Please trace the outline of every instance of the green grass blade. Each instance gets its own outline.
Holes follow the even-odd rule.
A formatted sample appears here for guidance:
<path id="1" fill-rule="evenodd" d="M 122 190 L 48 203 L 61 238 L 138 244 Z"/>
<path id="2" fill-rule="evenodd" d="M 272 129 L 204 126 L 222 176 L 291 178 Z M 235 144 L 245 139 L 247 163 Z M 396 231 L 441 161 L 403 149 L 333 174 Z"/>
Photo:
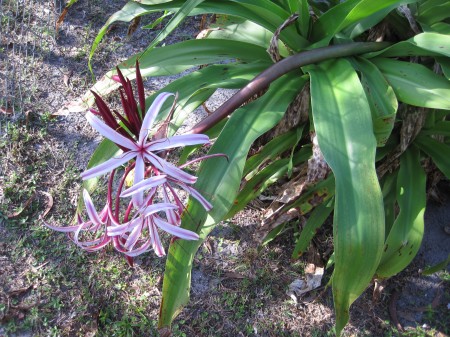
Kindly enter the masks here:
<path id="1" fill-rule="evenodd" d="M 336 331 L 338 336 L 349 320 L 349 307 L 366 288 L 372 279 L 381 257 L 384 240 L 384 218 L 383 199 L 375 168 L 376 139 L 373 134 L 370 108 L 362 86 L 356 73 L 348 61 L 341 59 L 323 63 L 317 67 L 309 69 L 311 77 L 311 92 L 313 119 L 319 145 L 326 161 L 334 172 L 336 185 L 334 223 L 335 267 L 333 278 L 333 291 L 336 316 Z"/>
<path id="2" fill-rule="evenodd" d="M 391 229 L 385 243 L 382 259 L 376 273 L 377 277 L 384 278 L 390 277 L 402 271 L 412 260 L 419 250 L 423 235 L 424 229 L 424 214 L 426 203 L 426 175 L 420 164 L 420 153 L 418 149 L 411 147 L 401 156 L 400 168 L 397 179 L 397 200 L 400 210 L 400 212 Z"/>
<path id="3" fill-rule="evenodd" d="M 210 159 L 202 163 L 200 170 L 198 174 L 199 178 L 195 186 L 205 197 L 209 197 L 214 208 L 208 213 L 195 201 L 190 200 L 182 221 L 182 227 L 198 231 L 201 239 L 195 242 L 179 240 L 174 242 L 169 249 L 164 278 L 162 298 L 159 321 L 159 327 L 169 327 L 173 319 L 189 299 L 190 278 L 193 258 L 195 253 L 203 240 L 215 226 L 226 214 L 232 205 L 240 184 L 246 157 L 251 145 L 255 139 L 275 125 L 280 120 L 289 104 L 296 94 L 299 87 L 304 80 L 297 76 L 290 75 L 281 78 L 273 83 L 265 95 L 233 113 L 217 140 L 211 148 L 210 153 L 223 153 L 228 156 L 229 161 L 223 158 Z"/>

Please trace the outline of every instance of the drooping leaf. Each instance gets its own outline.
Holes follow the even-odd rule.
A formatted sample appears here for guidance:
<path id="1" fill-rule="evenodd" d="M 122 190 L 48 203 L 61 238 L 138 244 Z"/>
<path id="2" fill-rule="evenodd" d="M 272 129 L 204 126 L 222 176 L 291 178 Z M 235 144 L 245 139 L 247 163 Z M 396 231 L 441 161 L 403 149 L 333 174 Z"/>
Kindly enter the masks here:
<path id="1" fill-rule="evenodd" d="M 268 143 L 257 153 L 252 156 L 247 160 L 245 165 L 243 174 L 246 180 L 251 179 L 258 171 L 259 166 L 270 160 L 272 160 L 278 156 L 283 152 L 293 147 L 295 143 L 296 137 L 296 133 L 294 129 L 288 132 L 283 134 L 276 137 Z"/>
<path id="2" fill-rule="evenodd" d="M 408 40 L 399 42 L 383 50 L 366 54 L 364 57 L 371 58 L 376 56 L 387 57 L 397 57 L 420 56 L 443 56 L 450 57 L 450 36 L 433 32 L 426 32 L 414 36 Z"/>
<path id="3" fill-rule="evenodd" d="M 431 128 L 423 129 L 421 132 L 422 135 L 437 135 L 450 136 L 450 121 L 442 121 L 435 123 Z"/>
<path id="4" fill-rule="evenodd" d="M 264 48 L 240 41 L 208 40 L 202 39 L 185 41 L 175 44 L 153 49 L 141 57 L 141 54 L 134 55 L 127 60 L 118 65 L 124 76 L 131 80 L 135 78 L 135 64 L 138 57 L 140 64 L 140 70 L 143 77 L 174 75 L 199 65 L 221 62 L 238 58 L 242 62 L 271 64 L 272 62 Z M 112 76 L 116 74 L 116 70 L 111 70 L 102 77 L 82 98 L 79 104 L 79 108 L 73 107 L 74 111 L 84 111 L 93 104 L 94 100 L 93 96 L 90 90 L 96 91 L 99 95 L 105 95 L 119 87 L 118 83 L 112 80 Z"/>
<path id="5" fill-rule="evenodd" d="M 418 11 L 417 19 L 418 21 L 427 25 L 431 25 L 437 22 L 442 21 L 450 16 L 450 1 L 446 0 L 429 0 L 424 2 L 419 6 Z"/>
<path id="6" fill-rule="evenodd" d="M 412 105 L 423 107 L 450 110 L 450 81 L 434 73 L 423 65 L 400 61 L 383 58 L 377 58 L 371 60 L 380 70 L 386 78 L 388 82 L 392 87 L 398 99 L 403 102 Z"/>
<path id="7" fill-rule="evenodd" d="M 173 319 L 189 299 L 190 279 L 193 257 L 202 241 L 220 220 L 221 221 L 231 207 L 239 187 L 247 154 L 252 143 L 255 139 L 275 125 L 281 118 L 290 102 L 295 96 L 303 80 L 296 74 L 280 78 L 272 84 L 268 92 L 257 100 L 237 110 L 231 117 L 211 149 L 209 153 L 225 153 L 228 157 L 228 162 L 223 158 L 216 158 L 203 162 L 198 174 L 199 178 L 195 186 L 205 197 L 209 197 L 213 207 L 212 211 L 208 214 L 195 200 L 190 200 L 182 221 L 182 227 L 192 230 L 196 230 L 202 239 L 196 241 L 190 241 L 178 240 L 172 243 L 169 249 L 164 278 L 162 299 L 158 327 L 169 327 Z"/>
<path id="8" fill-rule="evenodd" d="M 446 177 L 450 179 L 450 146 L 446 144 L 440 142 L 428 136 L 421 134 L 420 133 L 414 141 L 414 142 L 421 150 L 431 157 L 433 161 L 439 169 Z"/>
<path id="9" fill-rule="evenodd" d="M 397 200 L 400 210 L 400 212 L 389 233 L 385 244 L 382 259 L 376 273 L 377 277 L 384 278 L 391 277 L 404 269 L 413 259 L 417 253 L 420 247 L 424 230 L 424 215 L 426 204 L 426 176 L 420 164 L 420 153 L 416 148 L 411 147 L 401 156 L 400 168 L 397 179 Z"/>
<path id="10" fill-rule="evenodd" d="M 361 72 L 361 82 L 365 91 L 368 102 L 371 110 L 374 133 L 377 140 L 377 146 L 384 146 L 386 143 L 393 129 L 398 105 L 397 99 L 392 88 L 387 82 L 379 70 L 370 62 L 362 58 L 357 58 L 354 62 L 356 69 Z"/>
<path id="11" fill-rule="evenodd" d="M 253 176 L 249 181 L 244 184 L 241 190 L 235 198 L 233 205 L 228 213 L 224 218 L 227 219 L 232 217 L 244 208 L 249 202 L 257 197 L 272 184 L 277 181 L 287 173 L 288 170 L 289 158 L 283 158 L 273 162 Z M 298 165 L 303 162 L 307 161 L 311 155 L 311 151 L 310 147 L 303 147 L 301 150 L 294 154 L 294 165 Z"/>
<path id="12" fill-rule="evenodd" d="M 205 0 L 187 0 L 176 12 L 174 16 L 170 20 L 167 24 L 158 34 L 155 38 L 146 49 L 143 54 L 143 55 L 152 49 L 165 39 L 190 13 L 197 6 Z"/>
<path id="13" fill-rule="evenodd" d="M 297 241 L 291 257 L 294 260 L 299 258 L 307 249 L 311 241 L 317 232 L 318 228 L 320 228 L 331 213 L 333 209 L 334 205 L 334 200 L 329 200 L 331 201 L 325 202 L 318 206 L 312 211 L 303 228 Z"/>
<path id="14" fill-rule="evenodd" d="M 313 25 L 311 39 L 316 42 L 321 41 L 321 45 L 327 45 L 330 40 L 339 32 L 347 27 L 356 23 L 361 20 L 365 19 L 388 7 L 409 3 L 417 2 L 417 0 L 387 0 L 383 1 L 361 0 L 350 0 L 343 2 L 324 13 Z"/>
<path id="15" fill-rule="evenodd" d="M 319 145 L 326 161 L 334 172 L 336 187 L 335 191 L 334 232 L 335 266 L 332 283 L 336 318 L 336 332 L 338 336 L 349 320 L 349 306 L 366 288 L 372 279 L 381 257 L 384 238 L 384 220 L 383 199 L 375 168 L 376 140 L 372 131 L 371 112 L 362 86 L 356 73 L 348 61 L 341 59 L 334 61 L 324 62 L 317 66 L 308 70 L 311 76 L 311 92 L 313 119 Z"/>

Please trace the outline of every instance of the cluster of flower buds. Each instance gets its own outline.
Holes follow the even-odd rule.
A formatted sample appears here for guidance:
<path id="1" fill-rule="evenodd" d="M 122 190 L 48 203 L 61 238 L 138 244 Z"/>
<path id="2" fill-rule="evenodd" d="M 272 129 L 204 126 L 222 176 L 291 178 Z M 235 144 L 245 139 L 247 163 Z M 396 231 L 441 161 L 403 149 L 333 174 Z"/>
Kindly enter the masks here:
<path id="1" fill-rule="evenodd" d="M 198 178 L 182 170 L 188 163 L 178 167 L 166 160 L 167 153 L 173 148 L 194 145 L 210 144 L 208 136 L 199 134 L 179 135 L 167 137 L 168 123 L 164 124 L 158 129 L 151 129 L 165 101 L 175 95 L 171 93 L 162 93 L 157 96 L 147 111 L 146 109 L 143 83 L 138 64 L 136 62 L 136 79 L 139 107 L 134 97 L 131 82 L 123 76 L 119 69 L 114 79 L 121 83 L 120 91 L 123 113 L 111 110 L 100 96 L 93 91 L 98 111 L 92 109 L 85 115 L 89 124 L 103 136 L 116 144 L 121 150 L 121 154 L 83 172 L 80 177 L 85 180 L 109 173 L 109 178 L 106 203 L 102 210 L 98 213 L 87 190 L 82 191 L 88 220 L 84 220 L 81 215 L 77 214 L 77 225 L 61 227 L 44 223 L 49 227 L 57 231 L 66 232 L 76 245 L 88 251 L 96 251 L 112 243 L 115 249 L 125 255 L 131 265 L 133 258 L 152 249 L 159 256 L 166 255 L 157 230 L 162 230 L 178 238 L 188 240 L 195 240 L 200 237 L 194 232 L 181 228 L 181 216 L 185 208 L 178 191 L 183 191 L 195 199 L 208 211 L 213 207 L 192 185 Z M 113 184 L 116 170 L 125 165 L 122 176 L 117 184 Z M 133 185 L 126 189 L 126 182 L 130 180 L 132 174 Z M 124 198 L 130 198 L 127 204 L 123 202 Z M 210 155 L 199 159 L 203 159 L 218 155 Z M 113 185 L 118 185 L 114 192 Z"/>

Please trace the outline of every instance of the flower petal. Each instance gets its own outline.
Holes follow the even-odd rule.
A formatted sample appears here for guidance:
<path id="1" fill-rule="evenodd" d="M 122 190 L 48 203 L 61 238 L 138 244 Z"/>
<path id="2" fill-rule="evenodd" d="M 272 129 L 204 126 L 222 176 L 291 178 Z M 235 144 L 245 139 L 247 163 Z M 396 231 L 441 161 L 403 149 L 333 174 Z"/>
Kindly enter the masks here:
<path id="1" fill-rule="evenodd" d="M 166 256 L 165 251 L 163 246 L 162 246 L 158 232 L 154 223 L 150 223 L 149 228 L 150 236 L 152 244 L 152 247 L 155 253 L 158 257 Z"/>
<path id="2" fill-rule="evenodd" d="M 141 214 L 145 217 L 149 216 L 158 212 L 167 210 L 168 209 L 177 209 L 177 206 L 170 203 L 158 203 L 149 206 L 145 208 L 144 212 Z"/>
<path id="3" fill-rule="evenodd" d="M 213 207 L 211 203 L 210 203 L 195 189 L 187 185 L 178 183 L 179 186 L 181 187 L 200 203 L 205 209 L 206 211 L 210 211 Z"/>
<path id="4" fill-rule="evenodd" d="M 120 166 L 134 158 L 137 154 L 133 152 L 127 152 L 119 157 L 114 157 L 100 164 L 85 171 L 80 174 L 83 180 L 86 180 L 106 173 Z"/>
<path id="5" fill-rule="evenodd" d="M 87 190 L 83 188 L 83 198 L 85 203 L 86 209 L 86 211 L 90 220 L 96 225 L 103 223 L 99 216 L 97 212 L 90 196 Z"/>
<path id="6" fill-rule="evenodd" d="M 167 232 L 173 235 L 182 239 L 189 240 L 198 240 L 199 238 L 198 234 L 194 232 L 172 225 L 165 221 L 157 217 L 154 217 L 154 222 L 158 227 Z"/>
<path id="7" fill-rule="evenodd" d="M 86 115 L 87 120 L 93 128 L 97 130 L 100 134 L 109 139 L 116 144 L 120 145 L 131 150 L 137 150 L 137 144 L 131 140 L 123 136 L 108 126 L 99 119 L 93 114 L 89 111 Z"/>
<path id="8" fill-rule="evenodd" d="M 129 250 L 131 251 L 124 252 L 124 254 L 131 257 L 135 257 L 144 253 L 148 251 L 151 245 L 151 239 L 148 239 L 143 245 L 138 248 L 134 250 Z"/>
<path id="9" fill-rule="evenodd" d="M 167 138 L 163 138 L 159 140 L 150 143 L 146 150 L 151 151 L 155 151 L 169 149 L 177 147 L 181 147 L 185 146 L 194 145 L 205 144 L 210 142 L 208 135 L 198 134 L 193 134 L 191 135 L 179 135 Z"/>
<path id="10" fill-rule="evenodd" d="M 127 197 L 143 191 L 157 186 L 166 182 L 167 180 L 165 175 L 157 175 L 159 176 L 154 176 L 136 183 L 131 187 L 129 189 L 125 190 L 121 193 L 120 197 Z"/>
<path id="11" fill-rule="evenodd" d="M 171 93 L 163 92 L 157 96 L 152 104 L 146 113 L 141 128 L 139 136 L 139 143 L 142 147 L 156 118 L 163 104 L 169 96 L 175 96 Z"/>
<path id="12" fill-rule="evenodd" d="M 146 152 L 144 155 L 146 159 L 148 159 L 157 169 L 162 171 L 176 180 L 181 181 L 185 183 L 192 184 L 196 182 L 197 179 L 198 178 L 185 172 L 172 164 L 169 163 L 163 159 L 150 152 Z"/>
<path id="13" fill-rule="evenodd" d="M 136 158 L 136 163 L 134 171 L 134 180 L 133 185 L 139 184 L 144 178 L 145 172 L 145 164 L 143 158 L 139 153 Z M 132 198 L 133 204 L 136 208 L 137 207 L 141 206 L 143 202 L 143 190 L 139 190 L 134 193 L 133 192 Z"/>

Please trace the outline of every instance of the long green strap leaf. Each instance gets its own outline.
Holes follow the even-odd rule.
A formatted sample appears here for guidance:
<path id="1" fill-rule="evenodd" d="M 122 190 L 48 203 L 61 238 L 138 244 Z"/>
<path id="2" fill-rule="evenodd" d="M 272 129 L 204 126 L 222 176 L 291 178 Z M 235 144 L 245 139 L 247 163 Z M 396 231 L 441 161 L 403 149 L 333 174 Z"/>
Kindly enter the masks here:
<path id="1" fill-rule="evenodd" d="M 431 157 L 433 161 L 436 165 L 449 180 L 450 178 L 450 146 L 446 144 L 440 142 L 428 136 L 422 135 L 424 134 L 419 134 L 414 143 L 424 152 Z"/>
<path id="2" fill-rule="evenodd" d="M 395 118 L 398 107 L 398 101 L 392 88 L 387 82 L 377 67 L 370 62 L 363 58 L 358 58 L 352 62 L 361 73 L 361 79 L 371 111 L 374 133 L 377 140 L 377 146 L 384 146 L 392 132 L 394 126 Z"/>
<path id="3" fill-rule="evenodd" d="M 445 78 L 434 73 L 423 65 L 383 58 L 377 58 L 370 60 L 376 65 L 386 78 L 388 82 L 393 88 L 398 100 L 408 104 L 423 107 L 450 110 L 450 82 Z"/>
<path id="4" fill-rule="evenodd" d="M 426 175 L 420 164 L 420 153 L 417 148 L 411 147 L 401 156 L 400 168 L 397 179 L 397 200 L 400 210 L 400 212 L 390 231 L 385 244 L 382 259 L 376 273 L 377 277 L 384 278 L 390 277 L 402 271 L 413 259 L 419 250 L 423 235 L 424 229 L 424 214 L 426 203 Z"/>
<path id="5" fill-rule="evenodd" d="M 385 0 L 381 1 L 365 0 L 347 0 L 329 10 L 324 14 L 314 23 L 311 36 L 311 40 L 316 42 L 323 39 L 323 44 L 327 45 L 334 35 L 345 28 L 382 10 L 395 4 L 401 4 L 417 2 L 417 0 Z"/>
<path id="6" fill-rule="evenodd" d="M 190 13 L 194 8 L 205 0 L 187 0 L 179 9 L 162 30 L 158 34 L 155 38 L 146 49 L 143 54 L 144 56 L 146 52 L 152 49 L 166 38 Z"/>
<path id="7" fill-rule="evenodd" d="M 383 50 L 362 55 L 367 58 L 371 58 L 376 56 L 389 57 L 399 57 L 422 56 L 443 56 L 450 57 L 450 36 L 432 32 L 427 32 L 416 35 L 408 40 L 397 43 Z"/>
<path id="8" fill-rule="evenodd" d="M 143 77 L 174 75 L 191 68 L 200 65 L 221 62 L 236 58 L 243 62 L 254 63 L 259 62 L 269 66 L 272 62 L 265 49 L 265 48 L 248 43 L 237 41 L 207 39 L 200 40 L 190 40 L 158 48 L 154 48 L 141 57 L 141 54 L 137 54 L 118 65 L 124 76 L 131 80 L 135 78 L 135 67 L 136 59 L 139 58 L 140 66 L 140 70 Z M 94 98 L 90 90 L 96 91 L 100 95 L 104 95 L 119 87 L 118 83 L 111 79 L 116 73 L 115 69 L 105 74 L 82 98 L 79 107 L 72 106 L 73 111 L 84 111 L 93 104 Z"/>
<path id="9" fill-rule="evenodd" d="M 383 199 L 375 168 L 376 140 L 372 130 L 371 112 L 363 88 L 355 71 L 347 60 L 339 59 L 335 61 L 326 62 L 309 70 L 311 77 L 311 92 L 313 119 L 319 145 L 326 161 L 334 172 L 336 185 L 334 225 L 335 268 L 332 282 L 336 317 L 336 332 L 338 337 L 349 320 L 349 307 L 366 288 L 372 279 L 381 257 L 384 240 L 384 218 Z"/>
<path id="10" fill-rule="evenodd" d="M 297 93 L 296 89 L 303 85 L 305 80 L 295 75 L 285 75 L 273 83 L 267 93 L 257 100 L 236 111 L 231 117 L 211 149 L 209 153 L 225 153 L 228 157 L 228 161 L 223 158 L 210 159 L 202 163 L 199 173 L 199 178 L 195 186 L 204 196 L 209 197 L 214 209 L 207 213 L 197 201 L 190 199 L 182 221 L 182 227 L 197 231 L 202 239 L 196 241 L 177 240 L 170 246 L 165 271 L 159 321 L 159 327 L 169 328 L 172 321 L 177 314 L 189 299 L 190 280 L 193 257 L 201 243 L 217 223 L 221 221 L 231 207 L 240 185 L 246 157 L 251 145 L 255 139 L 275 125 L 280 120 L 289 104 Z"/>
<path id="11" fill-rule="evenodd" d="M 291 258 L 295 260 L 297 259 L 305 252 L 314 236 L 316 235 L 318 228 L 320 228 L 326 220 L 333 210 L 334 204 L 334 199 L 329 201 L 325 202 L 315 208 L 311 213 L 305 225 L 302 230 L 294 248 Z"/>

